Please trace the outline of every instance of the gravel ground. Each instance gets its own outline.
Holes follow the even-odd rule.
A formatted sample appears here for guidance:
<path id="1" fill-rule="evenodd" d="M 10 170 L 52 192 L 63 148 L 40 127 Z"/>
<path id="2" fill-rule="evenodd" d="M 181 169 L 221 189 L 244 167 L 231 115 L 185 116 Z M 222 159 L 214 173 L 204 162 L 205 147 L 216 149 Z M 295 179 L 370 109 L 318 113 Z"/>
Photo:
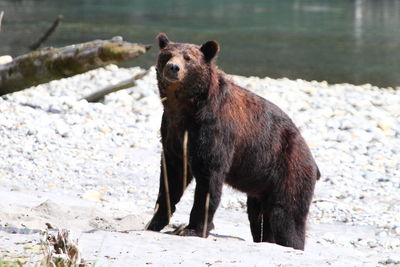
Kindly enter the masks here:
<path id="1" fill-rule="evenodd" d="M 132 88 L 108 95 L 102 103 L 87 103 L 82 97 L 101 88 L 142 72 L 140 68 L 126 69 L 110 66 L 70 78 L 55 81 L 0 98 L 0 187 L 3 194 L 0 204 L 0 230 L 8 227 L 39 227 L 27 219 L 9 216 L 13 207 L 43 202 L 43 195 L 59 196 L 58 200 L 72 198 L 68 203 L 87 201 L 112 217 L 114 213 L 141 215 L 144 223 L 151 215 L 158 189 L 160 143 L 159 138 L 159 128 L 162 110 L 158 95 L 154 68 Z M 367 259 L 371 265 L 400 264 L 400 88 L 378 88 L 370 85 L 356 86 L 348 84 L 329 85 L 325 82 L 310 82 L 299 80 L 277 79 L 232 76 L 233 80 L 280 106 L 296 123 L 310 146 L 322 174 L 322 180 L 318 181 L 309 219 L 308 244 L 305 251 L 311 254 L 315 248 L 319 253 L 326 249 L 339 257 L 344 250 L 353 251 L 359 260 Z M 244 239 L 249 240 L 245 211 L 246 199 L 244 195 L 225 186 L 220 208 L 217 212 L 215 233 L 233 235 L 237 232 L 244 235 Z M 186 223 L 193 198 L 193 184 L 177 207 L 172 223 Z M 96 223 L 89 223 L 90 227 L 102 230 L 120 230 L 120 226 L 106 223 L 99 216 Z M 36 196 L 39 200 L 27 200 L 23 203 L 13 199 L 13 194 Z M 225 226 L 231 223 L 236 213 L 243 222 L 236 224 L 239 230 Z M 83 230 L 72 220 L 66 225 L 59 221 L 60 226 Z M 2 240 L 0 231 L 0 250 Z M 322 253 L 322 259 L 327 255 Z"/>

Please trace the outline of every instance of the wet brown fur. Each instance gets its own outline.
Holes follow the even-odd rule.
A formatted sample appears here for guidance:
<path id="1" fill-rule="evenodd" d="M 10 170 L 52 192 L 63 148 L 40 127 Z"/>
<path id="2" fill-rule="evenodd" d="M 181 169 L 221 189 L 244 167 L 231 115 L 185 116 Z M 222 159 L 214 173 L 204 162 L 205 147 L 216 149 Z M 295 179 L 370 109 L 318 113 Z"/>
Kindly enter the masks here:
<path id="1" fill-rule="evenodd" d="M 162 144 L 166 158 L 171 196 L 172 213 L 182 194 L 182 141 L 184 131 L 188 130 L 188 185 L 194 176 L 196 180 L 195 200 L 190 216 L 189 224 L 183 234 L 203 236 L 206 196 L 210 192 L 210 199 L 206 235 L 213 227 L 213 217 L 219 203 L 222 191 L 222 184 L 226 183 L 248 195 L 248 214 L 254 242 L 273 242 L 298 249 L 304 249 L 306 220 L 316 181 L 321 175 L 309 149 L 297 128 L 286 114 L 274 104 L 230 81 L 222 71 L 218 70 L 213 61 L 220 47 L 214 40 L 201 45 L 171 43 L 163 33 L 158 36 L 160 53 L 157 65 L 157 78 L 161 97 L 168 97 L 163 103 L 164 109 L 161 128 Z M 149 224 L 149 230 L 160 231 L 169 221 L 166 212 L 165 193 L 163 189 L 163 169 L 161 175 L 158 200 L 159 208 Z M 178 64 L 183 74 L 170 74 L 166 68 L 169 63 Z M 180 77 L 171 82 L 170 77 Z M 263 229 L 261 229 L 261 218 L 263 218 Z"/>

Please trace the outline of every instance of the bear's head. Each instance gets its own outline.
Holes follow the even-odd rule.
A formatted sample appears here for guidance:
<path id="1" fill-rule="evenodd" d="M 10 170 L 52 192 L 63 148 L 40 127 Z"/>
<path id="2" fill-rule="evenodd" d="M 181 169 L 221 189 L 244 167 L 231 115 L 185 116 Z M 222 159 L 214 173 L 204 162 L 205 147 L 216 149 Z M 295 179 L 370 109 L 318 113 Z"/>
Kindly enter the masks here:
<path id="1" fill-rule="evenodd" d="M 176 98 L 181 99 L 185 99 L 192 98 L 206 91 L 210 85 L 210 80 L 214 66 L 213 61 L 219 51 L 219 44 L 215 41 L 209 41 L 200 46 L 192 44 L 180 43 L 176 43 L 169 41 L 168 37 L 164 33 L 160 33 L 157 38 L 160 50 L 156 69 L 159 88 L 161 97 L 169 95 L 167 91 L 172 89 Z"/>

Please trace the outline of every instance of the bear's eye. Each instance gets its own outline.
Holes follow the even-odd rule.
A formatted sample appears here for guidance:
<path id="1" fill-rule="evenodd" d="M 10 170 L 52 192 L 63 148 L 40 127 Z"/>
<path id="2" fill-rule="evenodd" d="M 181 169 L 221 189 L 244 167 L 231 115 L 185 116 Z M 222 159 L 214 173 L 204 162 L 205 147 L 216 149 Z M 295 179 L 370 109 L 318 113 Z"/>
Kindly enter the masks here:
<path id="1" fill-rule="evenodd" d="M 184 59 L 187 61 L 190 61 L 191 60 L 190 56 L 186 55 L 184 55 Z"/>
<path id="2" fill-rule="evenodd" d="M 161 61 L 165 62 L 169 60 L 172 56 L 172 54 L 167 52 L 168 53 L 163 53 L 159 55 L 161 56 L 159 56 Z"/>

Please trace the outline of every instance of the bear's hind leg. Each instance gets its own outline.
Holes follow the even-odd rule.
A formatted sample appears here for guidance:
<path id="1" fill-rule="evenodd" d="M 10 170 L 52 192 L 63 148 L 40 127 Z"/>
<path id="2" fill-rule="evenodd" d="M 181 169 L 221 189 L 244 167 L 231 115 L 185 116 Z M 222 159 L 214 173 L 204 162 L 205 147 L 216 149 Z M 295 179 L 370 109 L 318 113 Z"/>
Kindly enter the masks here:
<path id="1" fill-rule="evenodd" d="M 248 218 L 250 223 L 250 227 L 254 242 L 261 242 L 261 203 L 255 198 L 249 197 L 248 195 L 247 202 L 247 208 Z"/>
<path id="2" fill-rule="evenodd" d="M 306 218 L 294 218 L 293 211 L 289 211 L 289 209 L 281 206 L 275 205 L 277 206 L 272 207 L 270 214 L 270 221 L 271 229 L 273 233 L 275 241 L 277 244 L 288 247 L 291 247 L 295 249 L 304 250 L 305 240 L 305 224 Z"/>

